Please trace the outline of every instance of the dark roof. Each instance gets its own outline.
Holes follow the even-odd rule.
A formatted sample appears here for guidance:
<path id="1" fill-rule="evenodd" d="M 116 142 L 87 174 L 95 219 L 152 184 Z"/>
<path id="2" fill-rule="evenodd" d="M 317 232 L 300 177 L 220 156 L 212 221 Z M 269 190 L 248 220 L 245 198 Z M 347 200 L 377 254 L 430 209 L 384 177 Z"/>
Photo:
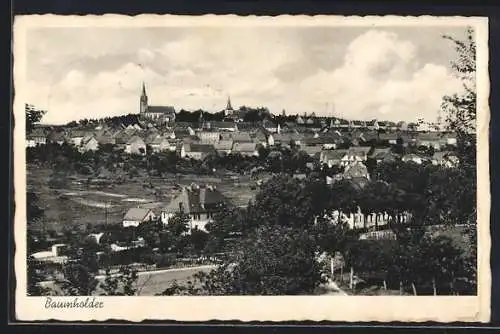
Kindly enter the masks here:
<path id="1" fill-rule="evenodd" d="M 323 160 L 339 160 L 343 158 L 347 153 L 347 150 L 343 149 L 341 150 L 330 150 L 322 151 L 321 153 L 324 158 Z"/>
<path id="2" fill-rule="evenodd" d="M 198 186 L 195 185 L 183 188 L 182 193 L 176 197 L 170 202 L 165 211 L 170 212 L 179 212 L 181 205 L 185 213 L 189 214 L 190 213 L 205 212 L 209 210 L 217 209 L 222 204 L 231 205 L 230 201 L 217 189 L 215 187 L 207 186 Z"/>
<path id="3" fill-rule="evenodd" d="M 441 137 L 442 136 L 438 133 L 434 133 L 430 132 L 431 133 L 422 133 L 418 135 L 417 140 L 422 141 L 440 141 Z"/>
<path id="4" fill-rule="evenodd" d="M 381 158 L 385 157 L 386 154 L 390 153 L 390 148 L 375 148 L 371 154 L 370 153 L 370 157 L 375 158 Z"/>
<path id="5" fill-rule="evenodd" d="M 254 143 L 241 143 L 235 142 L 232 148 L 233 152 L 253 152 L 257 150 L 257 145 Z"/>
<path id="6" fill-rule="evenodd" d="M 209 121 L 211 122 L 207 122 L 207 127 L 209 123 L 209 126 L 212 128 L 235 128 L 236 126 L 237 125 L 233 122 L 229 122 L 213 121 Z"/>
<path id="7" fill-rule="evenodd" d="M 175 114 L 175 108 L 172 106 L 148 106 L 146 112 L 151 113 L 174 114 Z"/>
<path id="8" fill-rule="evenodd" d="M 251 142 L 253 141 L 250 135 L 250 133 L 246 132 L 233 132 L 231 136 L 232 140 L 236 142 Z"/>
<path id="9" fill-rule="evenodd" d="M 199 152 L 210 153 L 214 152 L 215 149 L 213 145 L 205 144 L 200 144 L 192 143 L 190 144 L 186 144 L 185 148 L 186 152 Z"/>
<path id="10" fill-rule="evenodd" d="M 54 142 L 59 141 L 64 141 L 66 140 L 66 136 L 65 136 L 64 132 L 59 132 L 55 131 L 51 133 L 50 133 L 47 139 Z"/>
<path id="11" fill-rule="evenodd" d="M 34 129 L 33 130 L 30 134 L 31 137 L 46 137 L 46 133 L 45 129 L 38 127 Z"/>
<path id="12" fill-rule="evenodd" d="M 365 132 L 360 135 L 360 138 L 364 140 L 369 141 L 378 139 L 378 135 L 377 132 L 371 131 L 367 131 L 369 132 Z"/>
<path id="13" fill-rule="evenodd" d="M 380 133 L 379 136 L 380 136 L 380 140 L 397 140 L 399 138 L 398 134 L 394 133 Z"/>

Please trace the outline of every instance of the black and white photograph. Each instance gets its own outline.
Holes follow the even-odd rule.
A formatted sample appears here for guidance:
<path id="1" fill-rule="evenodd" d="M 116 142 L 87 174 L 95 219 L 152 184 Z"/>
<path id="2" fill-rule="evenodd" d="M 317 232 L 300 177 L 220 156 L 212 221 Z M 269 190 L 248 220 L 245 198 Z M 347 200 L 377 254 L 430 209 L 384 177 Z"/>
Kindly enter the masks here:
<path id="1" fill-rule="evenodd" d="M 314 19 L 288 17 L 282 24 L 278 18 L 198 17 L 108 18 L 25 17 L 19 20 L 14 61 L 16 136 L 16 202 L 16 237 L 16 272 L 20 297 L 38 297 L 42 310 L 62 314 L 61 308 L 94 307 L 112 297 L 155 297 L 155 304 L 174 296 L 203 297 L 321 296 L 321 305 L 367 296 L 374 307 L 390 297 L 410 310 L 420 297 L 428 297 L 426 304 L 443 299 L 458 306 L 462 297 L 472 304 L 461 314 L 475 321 L 483 310 L 479 301 L 489 286 L 489 247 L 489 218 L 488 152 L 488 133 L 487 21 L 479 19 L 435 20 L 366 18 L 350 21 L 341 17 Z"/>

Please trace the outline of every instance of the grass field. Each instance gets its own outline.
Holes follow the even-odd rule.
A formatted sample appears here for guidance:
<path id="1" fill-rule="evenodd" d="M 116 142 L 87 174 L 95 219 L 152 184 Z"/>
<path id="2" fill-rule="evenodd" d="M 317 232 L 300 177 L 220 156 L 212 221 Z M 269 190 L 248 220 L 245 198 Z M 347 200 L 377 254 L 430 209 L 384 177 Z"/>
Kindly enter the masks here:
<path id="1" fill-rule="evenodd" d="M 235 180 L 228 178 L 189 175 L 158 177 L 139 176 L 133 179 L 122 182 L 109 182 L 105 185 L 86 185 L 87 177 L 75 175 L 53 177 L 52 169 L 28 166 L 27 175 L 27 187 L 39 195 L 39 204 L 45 211 L 45 216 L 40 228 L 59 231 L 66 225 L 85 227 L 89 224 L 114 223 L 120 223 L 127 210 L 133 207 L 145 207 L 159 210 L 168 204 L 180 191 L 176 185 L 186 186 L 193 183 L 214 185 L 237 206 L 245 206 L 257 191 L 250 186 L 256 183 L 248 177 L 242 176 Z"/>

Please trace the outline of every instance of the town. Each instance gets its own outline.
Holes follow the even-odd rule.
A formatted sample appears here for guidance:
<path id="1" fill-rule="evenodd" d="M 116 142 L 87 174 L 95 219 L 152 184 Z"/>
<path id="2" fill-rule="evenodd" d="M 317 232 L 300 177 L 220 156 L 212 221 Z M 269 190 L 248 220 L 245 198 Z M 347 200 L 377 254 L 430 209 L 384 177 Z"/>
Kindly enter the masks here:
<path id="1" fill-rule="evenodd" d="M 24 96 L 25 136 L 26 165 L 14 170 L 26 174 L 26 254 L 27 296 L 229 296 L 238 295 L 445 296 L 478 295 L 476 116 L 478 106 L 475 83 L 476 55 L 473 29 L 429 29 L 422 40 L 420 30 L 402 29 L 307 28 L 216 29 L 206 34 L 193 27 L 180 31 L 163 27 L 158 34 L 149 29 L 109 30 L 67 29 L 60 35 L 51 30 L 36 35 L 31 58 L 30 92 Z M 69 35 L 89 46 L 58 52 L 69 45 Z M 98 59 L 86 49 L 109 48 Z"/>
<path id="2" fill-rule="evenodd" d="M 243 210 L 248 212 L 260 202 L 269 184 L 279 180 L 280 184 L 302 185 L 300 191 L 316 181 L 318 199 L 330 190 L 338 206 L 332 207 L 330 202 L 310 216 L 316 226 L 319 220 L 357 232 L 357 238 L 366 242 L 397 239 L 394 227 L 414 222 L 414 215 L 420 216 L 419 221 L 426 219 L 419 211 L 428 204 L 427 198 L 415 198 L 433 184 L 421 178 L 446 170 L 459 181 L 462 173 L 455 133 L 447 130 L 440 122 L 428 123 L 422 120 L 412 123 L 377 120 L 366 121 L 316 116 L 312 113 L 300 115 L 274 114 L 265 108 L 233 107 L 229 97 L 225 109 L 215 113 L 182 110 L 177 113 L 172 106 L 149 106 L 146 85 L 142 83 L 138 113 L 105 119 L 76 121 L 62 126 L 34 124 L 26 139 L 28 169 L 29 233 L 28 251 L 39 281 L 50 281 L 61 276 L 68 262 L 85 255 L 97 277 L 118 273 L 125 264 L 139 273 L 168 268 L 210 268 L 223 261 L 247 227 L 238 228 L 239 221 L 226 222 Z M 339 270 L 342 282 L 344 261 L 335 258 L 329 260 L 331 274 Z M 458 203 L 465 199 L 474 202 L 473 195 L 456 193 Z M 143 293 L 162 293 L 168 286 L 149 292 L 147 282 L 143 282 Z M 455 185 L 446 185 L 441 196 L 448 197 Z M 26 104 L 26 114 L 37 113 L 36 107 Z M 358 277 L 350 272 L 350 288 Z M 387 165 L 397 168 L 399 175 L 387 170 Z M 438 216 L 443 217 L 443 208 L 436 208 Z M 442 220 L 429 225 L 443 225 Z M 384 277 L 384 287 L 389 279 Z"/>

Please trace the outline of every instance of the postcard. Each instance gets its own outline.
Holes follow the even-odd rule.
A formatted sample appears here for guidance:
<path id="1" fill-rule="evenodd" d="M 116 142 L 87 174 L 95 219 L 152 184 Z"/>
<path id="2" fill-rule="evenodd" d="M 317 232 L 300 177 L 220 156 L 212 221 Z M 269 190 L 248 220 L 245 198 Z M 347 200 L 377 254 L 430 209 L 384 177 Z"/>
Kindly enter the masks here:
<path id="1" fill-rule="evenodd" d="M 216 320 L 271 321 L 488 322 L 490 317 L 489 217 L 490 207 L 488 137 L 489 126 L 488 19 L 480 17 L 326 16 L 233 16 L 118 15 L 88 16 L 27 15 L 15 17 L 13 37 L 14 101 L 15 279 L 15 318 L 24 321 L 62 320 L 66 321 L 145 320 L 203 321 Z"/>

